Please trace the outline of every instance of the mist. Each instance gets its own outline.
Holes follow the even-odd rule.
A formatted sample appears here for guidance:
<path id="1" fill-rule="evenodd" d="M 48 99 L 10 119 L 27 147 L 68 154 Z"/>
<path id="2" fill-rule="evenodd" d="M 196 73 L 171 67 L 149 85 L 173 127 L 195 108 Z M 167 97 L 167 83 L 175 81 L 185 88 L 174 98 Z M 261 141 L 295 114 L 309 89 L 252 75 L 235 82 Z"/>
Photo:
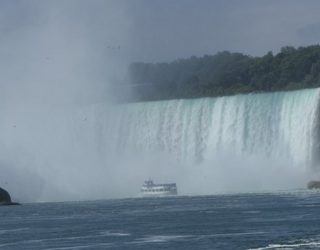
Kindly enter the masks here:
<path id="1" fill-rule="evenodd" d="M 211 54 L 224 50 L 237 51 L 259 56 L 270 50 L 275 51 L 286 45 L 307 45 L 319 40 L 313 31 L 318 29 L 320 20 L 317 10 L 318 2 L 284 1 L 279 4 L 275 1 L 244 1 L 223 3 L 219 1 L 185 1 L 183 5 L 178 1 L 80 0 L 61 1 L 19 0 L 5 0 L 0 2 L 0 165 L 1 171 L 0 186 L 7 189 L 17 201 L 26 202 L 100 199 L 138 196 L 140 186 L 144 180 L 150 177 L 157 182 L 177 182 L 180 194 L 207 194 L 227 192 L 295 188 L 302 187 L 308 175 L 301 164 L 282 159 L 270 160 L 264 155 L 234 155 L 232 161 L 224 154 L 217 154 L 199 164 L 193 161 L 177 159 L 175 150 L 150 150 L 148 142 L 128 145 L 126 141 L 118 137 L 128 131 L 128 127 L 121 128 L 121 123 L 132 123 L 135 129 L 145 126 L 143 122 L 135 124 L 119 115 L 118 99 L 113 88 L 129 81 L 126 75 L 128 65 L 135 61 L 157 62 L 174 60 L 178 58 Z M 122 91 L 121 98 L 130 95 L 130 91 Z M 309 14 L 297 15 L 297 9 Z M 168 127 L 168 137 L 175 137 Z M 270 13 L 274 13 L 274 19 L 270 19 Z M 255 37 L 267 37 L 257 41 Z M 142 133 L 151 128 L 146 126 Z"/>
<path id="2" fill-rule="evenodd" d="M 98 170 L 109 166 L 99 158 L 94 143 L 88 144 L 88 134 L 82 135 L 70 126 L 71 115 L 83 107 L 96 103 L 103 102 L 106 109 L 113 106 L 117 101 L 113 94 L 112 82 L 123 81 L 126 69 L 126 57 L 121 55 L 122 41 L 127 39 L 127 29 L 128 23 L 121 3 L 117 1 L 27 1 L 2 1 L 0 11 L 0 58 L 0 99 L 1 129 L 0 142 L 1 186 L 8 189 L 14 198 L 22 202 L 90 199 L 107 197 L 100 186 L 112 178 L 106 171 L 102 172 Z M 74 123 L 81 123 L 77 128 L 81 130 L 81 124 L 86 124 L 87 117 L 83 116 Z M 112 117 L 111 111 L 107 116 Z M 99 176 L 105 176 L 102 180 Z"/>

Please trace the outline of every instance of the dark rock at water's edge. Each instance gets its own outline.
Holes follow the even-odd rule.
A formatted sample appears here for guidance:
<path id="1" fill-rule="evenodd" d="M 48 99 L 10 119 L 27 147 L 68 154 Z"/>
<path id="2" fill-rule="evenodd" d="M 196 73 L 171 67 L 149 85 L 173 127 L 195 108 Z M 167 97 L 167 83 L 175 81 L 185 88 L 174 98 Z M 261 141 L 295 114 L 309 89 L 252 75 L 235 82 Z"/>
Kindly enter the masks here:
<path id="1" fill-rule="evenodd" d="M 14 202 L 2 202 L 4 203 L 0 203 L 0 206 L 5 206 L 18 205 L 22 205 L 20 203 Z"/>
<path id="2" fill-rule="evenodd" d="M 320 181 L 310 181 L 309 183 L 308 181 L 307 188 L 310 189 L 320 189 Z"/>
<path id="3" fill-rule="evenodd" d="M 1 188 L 0 189 L 0 203 L 7 202 L 11 202 L 11 198 L 8 192 L 5 190 Z"/>
<path id="4" fill-rule="evenodd" d="M 19 205 L 19 203 L 13 202 L 12 203 L 11 198 L 8 192 L 5 190 L 1 188 L 0 189 L 0 206 L 5 205 Z"/>

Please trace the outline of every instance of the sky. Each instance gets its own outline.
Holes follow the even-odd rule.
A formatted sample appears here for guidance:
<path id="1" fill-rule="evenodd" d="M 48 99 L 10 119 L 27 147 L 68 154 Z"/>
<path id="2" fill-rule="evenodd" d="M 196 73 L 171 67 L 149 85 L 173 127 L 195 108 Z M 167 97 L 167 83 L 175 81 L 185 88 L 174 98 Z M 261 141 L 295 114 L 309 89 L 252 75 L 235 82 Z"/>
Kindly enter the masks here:
<path id="1" fill-rule="evenodd" d="M 20 98 L 28 93 L 31 99 L 39 99 L 39 102 L 45 102 L 53 96 L 63 99 L 75 92 L 77 96 L 89 95 L 91 99 L 98 98 L 100 93 L 105 91 L 106 82 L 115 81 L 126 81 L 125 76 L 128 63 L 137 61 L 152 62 L 169 62 L 176 59 L 215 53 L 226 50 L 257 56 L 265 55 L 268 51 L 278 52 L 282 46 L 304 46 L 320 43 L 320 1 L 314 0 L 303 1 L 297 0 L 227 0 L 109 0 L 0 0 L 0 87 L 8 93 L 0 98 L 7 98 L 9 92 L 14 92 L 13 98 Z M 49 96 L 42 94 L 43 98 L 36 94 L 53 85 Z M 17 86 L 21 92 L 21 96 L 17 91 Z"/>
<path id="2" fill-rule="evenodd" d="M 44 59 L 59 59 L 60 52 L 65 52 L 73 57 L 80 56 L 69 60 L 81 59 L 87 55 L 94 63 L 107 60 L 134 61 L 171 61 L 175 59 L 214 53 L 224 50 L 237 51 L 255 56 L 264 54 L 270 51 L 278 52 L 281 47 L 286 45 L 303 46 L 318 43 L 320 38 L 320 2 L 316 0 L 303 1 L 299 0 L 230 0 L 226 1 L 218 0 L 69 0 L 57 1 L 53 0 L 0 0 L 0 30 L 1 52 L 27 54 L 33 52 L 43 55 Z M 72 51 L 81 52 L 74 55 Z M 29 60 L 32 54 L 24 60 Z"/>
<path id="3" fill-rule="evenodd" d="M 302 46 L 319 43 L 320 35 L 320 18 L 318 14 L 320 7 L 320 1 L 272 0 L 262 0 L 258 1 L 250 0 L 234 0 L 224 1 L 196 0 L 172 1 L 168 0 L 160 1 L 146 1 L 135 1 L 136 5 L 128 7 L 127 11 L 134 33 L 130 50 L 135 51 L 134 59 L 145 61 L 169 61 L 179 58 L 189 57 L 193 55 L 198 56 L 206 54 L 214 54 L 220 51 L 227 50 L 240 52 L 254 56 L 264 55 L 269 51 L 278 52 L 283 45 Z"/>

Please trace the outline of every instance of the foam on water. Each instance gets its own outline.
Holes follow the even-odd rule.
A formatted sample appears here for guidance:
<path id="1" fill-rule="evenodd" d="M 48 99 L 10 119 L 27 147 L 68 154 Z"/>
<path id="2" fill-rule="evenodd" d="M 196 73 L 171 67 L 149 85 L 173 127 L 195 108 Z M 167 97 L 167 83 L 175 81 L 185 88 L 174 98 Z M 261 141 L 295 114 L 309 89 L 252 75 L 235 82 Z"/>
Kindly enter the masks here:
<path id="1" fill-rule="evenodd" d="M 160 243 L 172 241 L 182 240 L 184 239 L 192 237 L 188 235 L 150 235 L 152 236 L 147 236 L 143 238 L 140 238 L 136 240 L 133 242 L 131 243 L 138 244 L 155 243 Z"/>
<path id="2" fill-rule="evenodd" d="M 103 231 L 105 232 L 101 232 L 100 235 L 103 236 L 113 236 L 122 237 L 129 236 L 132 234 L 128 233 L 121 232 L 117 232 Z"/>
<path id="3" fill-rule="evenodd" d="M 265 247 L 255 248 L 251 248 L 248 250 L 256 250 L 273 249 L 305 249 L 306 247 L 310 248 L 317 248 L 320 246 L 320 242 L 310 242 L 308 243 L 301 243 L 283 244 L 269 244 L 269 245 Z"/>

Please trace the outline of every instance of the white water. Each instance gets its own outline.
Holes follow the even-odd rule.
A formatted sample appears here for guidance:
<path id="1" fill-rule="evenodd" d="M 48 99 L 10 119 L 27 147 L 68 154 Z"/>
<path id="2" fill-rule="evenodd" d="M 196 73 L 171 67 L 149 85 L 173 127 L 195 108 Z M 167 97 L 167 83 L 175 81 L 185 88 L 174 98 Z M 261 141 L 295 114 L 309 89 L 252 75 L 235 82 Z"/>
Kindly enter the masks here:
<path id="1" fill-rule="evenodd" d="M 160 181 L 177 181 L 180 193 L 201 194 L 291 188 L 304 187 L 309 170 L 313 167 L 313 147 L 317 138 L 317 111 L 319 100 L 319 88 L 309 90 L 260 94 L 240 95 L 228 97 L 164 101 L 128 104 L 111 107 L 102 103 L 83 107 L 57 107 L 48 109 L 44 107 L 26 107 L 20 106 L 10 110 L 2 107 L 2 122 L 0 126 L 1 160 L 2 171 L 0 186 L 9 189 L 19 200 L 44 200 L 93 199 L 113 197 L 133 196 L 138 192 L 140 184 L 145 178 L 152 177 Z"/>
<path id="2" fill-rule="evenodd" d="M 138 150 L 151 150 L 168 152 L 180 161 L 196 161 L 209 160 L 219 154 L 224 153 L 239 155 L 263 155 L 269 158 L 279 158 L 289 160 L 295 164 L 309 166 L 312 160 L 312 148 L 314 140 L 316 115 L 319 99 L 319 89 L 267 94 L 255 94 L 216 98 L 206 98 L 190 100 L 179 100 L 130 104 L 119 108 L 119 117 L 112 133 L 115 137 L 114 143 L 122 150 L 134 147 Z"/>

